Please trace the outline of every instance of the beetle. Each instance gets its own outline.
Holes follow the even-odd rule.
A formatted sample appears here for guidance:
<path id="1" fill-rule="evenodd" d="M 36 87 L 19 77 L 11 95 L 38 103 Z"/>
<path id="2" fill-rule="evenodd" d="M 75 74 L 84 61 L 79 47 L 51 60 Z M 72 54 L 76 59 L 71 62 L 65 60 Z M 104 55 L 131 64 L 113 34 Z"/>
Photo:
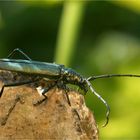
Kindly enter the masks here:
<path id="1" fill-rule="evenodd" d="M 43 89 L 41 93 L 45 98 L 41 101 L 38 102 L 40 103 L 48 98 L 47 97 L 45 94 L 51 89 L 56 86 L 60 87 L 66 90 L 66 92 L 67 94 L 67 84 L 71 84 L 76 85 L 86 93 L 89 89 L 94 94 L 104 103 L 107 109 L 106 114 L 106 121 L 104 125 L 102 126 L 106 126 L 107 125 L 109 120 L 110 108 L 107 102 L 95 91 L 90 82 L 90 81 L 101 78 L 118 77 L 122 76 L 131 77 L 140 77 L 140 75 L 126 74 L 117 74 L 105 75 L 93 76 L 86 78 L 81 75 L 74 70 L 70 68 L 67 68 L 63 65 L 52 63 L 48 63 L 44 62 L 34 61 L 26 54 L 18 48 L 16 48 L 10 53 L 6 59 L 0 59 L 0 69 L 14 72 L 20 73 L 24 75 L 28 75 L 32 77 L 32 79 L 24 81 L 19 82 L 14 82 L 6 84 L 3 85 L 0 92 L 0 97 L 2 96 L 4 88 L 6 87 L 13 86 L 17 86 L 25 84 L 29 84 L 32 83 L 37 82 L 43 79 L 44 80 L 48 83 L 50 83 L 49 86 L 48 86 L 44 88 Z M 18 52 L 22 54 L 26 59 L 12 59 L 13 55 L 17 52 Z M 65 95 L 67 95 L 68 101 L 70 105 L 69 97 L 68 99 L 68 95 L 68 94 Z"/>

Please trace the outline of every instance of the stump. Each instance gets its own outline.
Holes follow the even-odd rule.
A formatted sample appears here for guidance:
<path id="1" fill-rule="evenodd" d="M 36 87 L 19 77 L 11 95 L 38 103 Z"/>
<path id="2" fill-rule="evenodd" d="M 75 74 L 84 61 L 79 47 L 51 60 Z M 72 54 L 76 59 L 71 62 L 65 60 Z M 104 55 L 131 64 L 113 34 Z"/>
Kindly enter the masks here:
<path id="1" fill-rule="evenodd" d="M 0 99 L 0 140 L 22 139 L 26 139 L 37 140 L 35 139 L 44 140 L 49 140 L 53 139 L 58 140 L 58 139 L 63 140 L 98 140 L 98 131 L 96 123 L 92 112 L 86 107 L 84 99 L 82 95 L 77 92 L 73 91 L 67 92 L 71 103 L 71 107 L 68 103 L 65 92 L 63 89 L 54 88 L 47 93 L 48 99 L 38 105 L 34 106 L 33 102 L 37 101 L 44 97 L 39 95 L 37 91 L 32 87 L 27 86 L 23 86 L 13 87 L 8 87 L 4 89 L 3 95 Z"/>

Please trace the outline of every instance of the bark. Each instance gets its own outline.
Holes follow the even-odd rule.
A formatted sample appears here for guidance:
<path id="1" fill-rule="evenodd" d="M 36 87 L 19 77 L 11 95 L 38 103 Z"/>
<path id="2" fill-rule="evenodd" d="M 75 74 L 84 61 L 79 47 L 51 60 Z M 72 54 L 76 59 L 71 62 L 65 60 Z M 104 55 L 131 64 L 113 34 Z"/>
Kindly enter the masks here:
<path id="1" fill-rule="evenodd" d="M 61 89 L 55 88 L 49 91 L 47 94 L 48 99 L 38 105 L 34 106 L 33 103 L 40 100 L 45 97 L 39 95 L 37 91 L 33 87 L 23 86 L 16 87 L 5 87 L 3 95 L 0 99 L 0 139 L 3 140 L 20 139 L 45 140 L 57 139 L 64 140 L 91 140 L 93 139 L 98 140 L 98 131 L 96 123 L 92 112 L 86 107 L 84 99 L 82 95 L 77 92 L 73 91 L 67 92 L 70 100 L 71 106 L 68 103 L 65 91 Z"/>

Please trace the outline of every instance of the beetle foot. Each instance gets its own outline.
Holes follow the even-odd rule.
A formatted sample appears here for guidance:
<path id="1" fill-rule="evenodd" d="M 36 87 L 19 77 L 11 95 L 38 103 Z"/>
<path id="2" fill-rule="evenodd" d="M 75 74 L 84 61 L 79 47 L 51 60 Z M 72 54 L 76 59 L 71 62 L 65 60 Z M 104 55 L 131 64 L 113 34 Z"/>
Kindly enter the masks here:
<path id="1" fill-rule="evenodd" d="M 39 105 L 48 99 L 48 97 L 44 95 L 44 98 L 33 102 L 34 107 L 35 106 Z"/>

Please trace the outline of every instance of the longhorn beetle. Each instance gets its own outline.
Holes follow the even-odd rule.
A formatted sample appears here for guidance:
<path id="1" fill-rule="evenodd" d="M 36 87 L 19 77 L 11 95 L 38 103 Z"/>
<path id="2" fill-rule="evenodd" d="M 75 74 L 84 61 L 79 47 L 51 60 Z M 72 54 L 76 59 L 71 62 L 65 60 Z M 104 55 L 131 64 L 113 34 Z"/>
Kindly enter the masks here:
<path id="1" fill-rule="evenodd" d="M 64 67 L 66 66 L 53 63 L 48 63 L 44 62 L 34 61 L 22 51 L 20 49 L 16 48 L 8 55 L 7 59 L 0 59 L 0 69 L 2 70 L 6 70 L 24 74 L 27 75 L 29 75 L 33 77 L 32 80 L 28 80 L 19 82 L 20 81 L 17 82 L 6 84 L 3 85 L 0 92 L 0 97 L 1 97 L 3 93 L 4 87 L 15 86 L 37 82 L 43 79 L 44 80 L 49 83 L 51 83 L 50 85 L 46 87 L 42 90 L 42 94 L 45 98 L 41 101 L 43 101 L 48 98 L 47 97 L 45 94 L 47 92 L 55 86 L 59 86 L 65 89 L 67 89 L 66 85 L 69 84 L 77 85 L 81 89 L 86 93 L 88 90 L 88 89 L 102 101 L 105 105 L 107 109 L 106 114 L 106 121 L 104 125 L 102 126 L 106 126 L 107 125 L 109 120 L 110 108 L 106 101 L 95 91 L 90 82 L 96 79 L 102 78 L 119 77 L 140 77 L 140 75 L 128 74 L 115 74 L 105 75 L 93 76 L 86 78 L 81 75 L 72 69 L 70 68 L 66 68 Z M 22 54 L 26 59 L 27 60 L 19 59 L 11 59 L 12 57 L 16 52 L 18 52 Z M 70 102 L 67 94 L 66 93 L 68 99 L 69 105 L 70 103 Z M 53 81 L 53 85 L 52 83 Z"/>

